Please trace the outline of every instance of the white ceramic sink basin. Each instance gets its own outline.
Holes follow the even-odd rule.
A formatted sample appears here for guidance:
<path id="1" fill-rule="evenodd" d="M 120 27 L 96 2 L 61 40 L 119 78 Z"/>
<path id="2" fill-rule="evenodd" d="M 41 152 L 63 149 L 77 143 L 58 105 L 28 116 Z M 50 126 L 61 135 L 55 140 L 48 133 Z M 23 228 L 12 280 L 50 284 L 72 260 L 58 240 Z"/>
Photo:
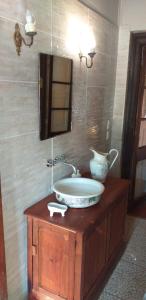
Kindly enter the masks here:
<path id="1" fill-rule="evenodd" d="M 103 193 L 104 189 L 104 188 L 103 184 L 97 181 L 92 179 L 82 178 L 68 178 L 57 181 L 56 184 L 55 182 L 53 189 L 56 194 L 56 197 L 58 201 L 65 204 L 70 207 L 78 208 L 82 208 L 91 206 L 99 202 L 101 194 Z"/>

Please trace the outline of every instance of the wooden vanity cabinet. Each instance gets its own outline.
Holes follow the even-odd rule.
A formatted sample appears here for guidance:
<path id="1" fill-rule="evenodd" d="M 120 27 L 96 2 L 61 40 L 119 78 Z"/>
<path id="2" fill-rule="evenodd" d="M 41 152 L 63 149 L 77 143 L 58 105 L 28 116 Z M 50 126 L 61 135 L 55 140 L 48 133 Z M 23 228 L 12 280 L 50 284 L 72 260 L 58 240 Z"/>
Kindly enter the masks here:
<path id="1" fill-rule="evenodd" d="M 86 238 L 84 241 L 83 254 L 84 252 L 83 265 L 83 272 L 84 276 L 83 277 L 83 289 L 82 289 L 84 297 L 86 298 L 86 294 L 87 295 L 91 288 L 98 279 L 99 274 L 100 274 L 104 267 L 106 263 L 106 254 L 107 234 L 107 218 L 105 218 L 99 225 L 95 226 L 90 234 L 86 236 Z"/>
<path id="2" fill-rule="evenodd" d="M 42 200 L 25 211 L 28 222 L 28 275 L 29 299 L 38 300 L 59 300 L 63 299 L 72 300 L 91 300 L 96 299 L 107 275 L 112 268 L 114 263 L 119 255 L 124 243 L 124 235 L 125 219 L 127 207 L 128 181 L 119 179 L 111 179 L 109 178 L 106 183 L 106 188 L 101 200 L 99 203 L 89 208 L 81 209 L 68 209 L 64 218 L 59 214 L 55 214 L 51 219 L 47 207 L 47 202 L 56 200 L 53 194 Z"/>
<path id="3" fill-rule="evenodd" d="M 108 254 L 108 260 L 114 256 L 116 251 L 118 251 L 118 250 L 122 243 L 124 238 L 125 222 L 125 215 L 127 208 L 127 199 L 120 198 L 117 202 L 115 202 L 109 213 L 108 218 L 108 227 L 109 235 L 108 233 L 109 238 L 107 256 Z"/>

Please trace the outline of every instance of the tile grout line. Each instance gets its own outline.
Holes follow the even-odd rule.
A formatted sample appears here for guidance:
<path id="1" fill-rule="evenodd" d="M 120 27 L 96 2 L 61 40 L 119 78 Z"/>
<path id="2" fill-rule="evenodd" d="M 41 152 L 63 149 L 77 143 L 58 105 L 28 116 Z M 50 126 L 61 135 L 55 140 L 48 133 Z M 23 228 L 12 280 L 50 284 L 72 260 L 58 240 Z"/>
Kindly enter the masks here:
<path id="1" fill-rule="evenodd" d="M 7 83 L 16 83 L 29 84 L 29 85 L 34 84 L 38 84 L 38 81 L 21 81 L 17 80 L 19 81 L 15 80 L 13 80 L 9 79 L 11 80 L 5 79 L 0 79 L 0 83 L 4 83 L 2 82 Z"/>
<path id="2" fill-rule="evenodd" d="M 19 135 L 10 136 L 3 138 L 0 137 L 0 142 L 1 142 L 11 139 L 19 137 L 27 136 L 35 134 L 36 135 L 40 132 L 38 131 L 31 131 L 27 133 L 17 134 Z"/>
<path id="3" fill-rule="evenodd" d="M 5 20 L 12 23 L 18 23 L 23 26 L 25 26 L 24 22 L 23 24 L 22 21 L 15 19 L 8 18 L 3 16 L 0 16 L 0 19 Z M 38 28 L 37 27 L 37 32 L 46 34 L 50 36 L 51 36 L 50 32 L 42 30 Z"/>

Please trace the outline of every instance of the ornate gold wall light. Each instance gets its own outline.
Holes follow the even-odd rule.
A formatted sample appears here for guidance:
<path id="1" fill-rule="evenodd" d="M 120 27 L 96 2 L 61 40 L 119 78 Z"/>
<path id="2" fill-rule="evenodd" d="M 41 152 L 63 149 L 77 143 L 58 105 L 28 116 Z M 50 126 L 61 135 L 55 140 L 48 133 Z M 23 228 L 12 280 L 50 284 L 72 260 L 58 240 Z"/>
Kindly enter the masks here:
<path id="1" fill-rule="evenodd" d="M 26 15 L 26 21 L 25 30 L 25 34 L 30 37 L 30 41 L 28 43 L 25 39 L 21 34 L 20 29 L 20 27 L 18 23 L 15 24 L 14 40 L 16 48 L 16 51 L 19 56 L 20 56 L 22 44 L 23 42 L 25 46 L 31 47 L 31 46 L 33 43 L 33 36 L 37 34 L 36 29 L 36 22 L 34 17 L 29 10 L 27 10 Z"/>

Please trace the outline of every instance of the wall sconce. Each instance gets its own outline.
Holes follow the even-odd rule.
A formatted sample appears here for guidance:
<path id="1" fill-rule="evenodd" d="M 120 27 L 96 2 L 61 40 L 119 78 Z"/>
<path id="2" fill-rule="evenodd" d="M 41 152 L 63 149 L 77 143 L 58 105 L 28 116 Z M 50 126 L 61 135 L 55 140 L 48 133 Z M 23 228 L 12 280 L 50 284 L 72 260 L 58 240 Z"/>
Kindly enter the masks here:
<path id="1" fill-rule="evenodd" d="M 31 46 L 33 43 L 33 36 L 37 34 L 36 29 L 36 22 L 34 17 L 29 10 L 27 10 L 26 15 L 26 21 L 25 30 L 25 34 L 30 37 L 30 42 L 26 42 L 25 38 L 21 35 L 20 31 L 20 27 L 18 23 L 15 24 L 14 40 L 16 47 L 16 51 L 19 56 L 21 51 L 22 43 L 23 42 L 25 46 L 31 47 Z"/>
<path id="2" fill-rule="evenodd" d="M 94 50 L 93 52 L 89 52 L 88 54 L 90 58 L 90 63 L 88 63 L 88 57 L 84 55 L 81 54 L 83 53 L 79 53 L 79 56 L 81 62 L 83 57 L 84 59 L 85 57 L 86 63 L 87 68 L 91 68 L 93 65 L 93 59 L 96 53 Z"/>

